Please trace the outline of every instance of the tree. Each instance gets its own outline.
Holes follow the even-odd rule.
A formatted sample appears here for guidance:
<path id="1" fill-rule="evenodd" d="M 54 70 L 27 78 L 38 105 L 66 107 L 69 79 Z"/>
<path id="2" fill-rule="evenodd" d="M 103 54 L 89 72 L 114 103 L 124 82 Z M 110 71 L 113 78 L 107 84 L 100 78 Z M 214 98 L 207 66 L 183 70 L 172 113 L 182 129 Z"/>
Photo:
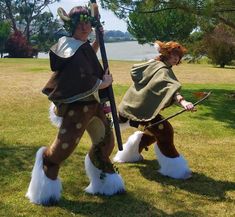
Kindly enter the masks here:
<path id="1" fill-rule="evenodd" d="M 195 30 L 190 36 L 187 41 L 186 46 L 189 52 L 193 58 L 189 62 L 195 62 L 198 58 L 199 60 L 202 56 L 206 56 L 211 59 L 212 64 L 220 65 L 220 67 L 224 67 L 225 65 L 229 65 L 235 58 L 234 54 L 235 40 L 235 30 L 222 23 L 217 24 L 217 23 L 202 21 L 198 21 L 201 22 L 200 27 Z"/>
<path id="2" fill-rule="evenodd" d="M 58 20 L 54 20 L 54 18 L 52 14 L 48 12 L 44 12 L 44 13 L 39 16 L 38 15 L 37 21 L 33 22 L 32 25 L 34 26 L 33 30 L 33 34 L 31 37 L 31 41 L 30 39 L 31 44 L 39 50 L 43 52 L 47 52 L 51 46 L 51 45 L 55 43 L 57 39 L 55 36 L 55 34 L 58 30 L 61 25 L 59 24 Z"/>
<path id="3" fill-rule="evenodd" d="M 15 31 L 19 30 L 25 34 L 27 40 L 30 41 L 30 37 L 33 33 L 33 24 L 37 23 L 41 16 L 42 12 L 48 5 L 54 3 L 54 2 L 58 2 L 61 0 L 36 0 L 38 1 L 32 0 L 2 0 L 1 3 L 2 10 L 0 11 L 1 15 L 2 13 L 4 14 L 0 16 L 5 16 L 5 18 L 10 20 L 12 27 L 14 31 Z"/>
<path id="4" fill-rule="evenodd" d="M 221 22 L 229 26 L 235 30 L 235 9 L 234 0 L 174 0 L 101 0 L 102 7 L 110 9 L 119 17 L 128 20 L 129 13 L 134 12 L 140 14 L 149 14 L 158 13 L 162 11 L 181 11 L 185 13 L 190 15 L 194 14 L 198 17 L 202 17 L 208 20 L 216 20 L 217 22 Z"/>
<path id="5" fill-rule="evenodd" d="M 196 21 L 195 16 L 187 15 L 181 11 L 176 11 L 172 10 L 170 11 L 162 11 L 158 13 L 150 14 L 139 14 L 135 12 L 129 14 L 128 30 L 141 44 L 155 41 L 156 39 L 164 41 L 174 40 L 179 41 L 183 41 L 187 39 L 192 31 L 196 26 Z"/>
<path id="6" fill-rule="evenodd" d="M 223 67 L 224 64 L 228 64 L 234 56 L 232 47 L 234 47 L 234 33 L 233 36 L 233 40 L 221 40 L 221 34 L 216 33 L 215 27 L 222 23 L 225 29 L 226 27 L 226 34 L 231 31 L 235 31 L 235 9 L 234 0 L 101 0 L 102 6 L 105 8 L 111 9 L 119 18 L 125 19 L 128 24 L 128 29 L 132 35 L 136 37 L 140 43 L 152 42 L 156 38 L 162 40 L 176 40 L 187 43 L 190 52 L 196 57 L 204 55 L 208 55 L 213 61 Z M 217 34 L 216 39 L 212 34 Z M 228 38 L 227 36 L 223 35 L 224 38 Z"/>
<path id="7" fill-rule="evenodd" d="M 0 1 L 0 22 L 2 22 L 5 18 L 4 10 L 4 6 L 3 1 Z"/>
<path id="8" fill-rule="evenodd" d="M 10 34 L 11 29 L 10 27 L 10 23 L 6 21 L 2 22 L 0 22 L 0 51 L 1 57 L 2 59 L 5 48 L 5 44 Z"/>
<path id="9" fill-rule="evenodd" d="M 193 23 L 193 18 L 199 20 L 203 20 L 214 24 L 223 23 L 231 28 L 235 29 L 235 9 L 234 0 L 163 0 L 101 0 L 101 5 L 105 8 L 111 9 L 119 18 L 125 19 L 128 24 L 129 29 L 128 29 L 131 33 L 137 37 L 138 41 L 142 43 L 147 42 L 151 42 L 152 38 L 151 35 L 150 30 L 154 30 L 157 36 L 165 34 L 163 31 L 167 31 L 174 28 L 175 24 L 179 24 L 180 24 L 180 20 L 177 18 L 183 19 L 181 23 L 186 22 L 189 26 L 185 25 L 189 31 L 190 23 L 190 19 Z M 178 31 L 173 31 L 174 38 L 179 38 L 184 39 L 181 29 Z M 143 41 L 138 39 L 145 33 L 146 40 Z M 164 16 L 167 17 L 167 21 L 164 21 Z M 201 25 L 197 22 L 197 26 Z M 172 30 L 170 33 L 172 34 Z M 177 26 L 181 27 L 180 25 Z"/>
<path id="10" fill-rule="evenodd" d="M 235 60 L 235 31 L 228 27 L 223 24 L 218 24 L 211 33 L 207 34 L 205 38 L 204 39 L 204 46 L 207 52 L 208 57 L 211 59 L 213 64 L 219 65 L 224 69 L 225 65 L 229 65 L 234 58 Z"/>

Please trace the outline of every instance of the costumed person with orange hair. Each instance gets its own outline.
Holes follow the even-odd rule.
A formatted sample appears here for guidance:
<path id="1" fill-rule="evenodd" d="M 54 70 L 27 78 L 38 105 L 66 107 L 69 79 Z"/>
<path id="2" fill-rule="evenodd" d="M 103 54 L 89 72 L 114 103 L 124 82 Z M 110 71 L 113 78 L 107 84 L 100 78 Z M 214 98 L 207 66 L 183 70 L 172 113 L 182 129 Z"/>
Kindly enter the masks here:
<path id="1" fill-rule="evenodd" d="M 133 65 L 131 72 L 131 76 L 134 83 L 127 91 L 122 100 L 119 106 L 119 111 L 120 125 L 128 125 L 139 129 L 142 131 L 137 131 L 129 137 L 127 141 L 123 146 L 123 150 L 118 152 L 114 158 L 114 162 L 134 162 L 143 160 L 141 153 L 144 149 L 148 150 L 148 146 L 155 143 L 154 147 L 160 166 L 159 172 L 163 175 L 178 179 L 186 179 L 191 177 L 191 172 L 184 157 L 178 152 L 174 144 L 174 133 L 173 128 L 167 120 L 159 124 L 155 124 L 164 119 L 160 113 L 164 109 L 170 106 L 174 103 L 179 105 L 189 111 L 195 111 L 194 105 L 190 102 L 186 101 L 180 92 L 181 86 L 172 70 L 172 66 L 179 64 L 186 50 L 183 46 L 176 42 L 171 41 L 166 43 L 158 41 L 155 41 L 155 47 L 157 48 L 158 54 L 156 58 L 144 63 Z"/>
<path id="2" fill-rule="evenodd" d="M 102 101 L 99 96 L 99 91 L 111 85 L 112 81 L 112 76 L 103 70 L 96 55 L 99 45 L 98 39 L 95 40 L 91 46 L 88 40 L 88 37 L 92 30 L 92 28 L 95 24 L 90 11 L 87 7 L 77 6 L 72 9 L 68 15 L 62 8 L 58 8 L 58 13 L 63 21 L 67 32 L 71 34 L 70 38 L 66 36 L 61 37 L 58 41 L 50 50 L 50 64 L 53 74 L 43 89 L 43 91 L 53 103 L 52 113 L 56 113 L 56 117 L 59 121 L 59 131 L 54 141 L 50 147 L 43 147 L 38 150 L 30 184 L 26 195 L 32 203 L 47 205 L 52 205 L 59 201 L 62 188 L 61 182 L 58 176 L 60 164 L 72 154 L 80 140 L 86 130 L 91 137 L 92 145 L 90 150 L 85 159 L 85 169 L 90 181 L 89 186 L 84 190 L 91 194 L 113 195 L 125 191 L 123 181 L 121 177 L 115 170 L 109 157 L 114 147 L 114 138 L 110 121 L 106 116 L 104 112 Z"/>

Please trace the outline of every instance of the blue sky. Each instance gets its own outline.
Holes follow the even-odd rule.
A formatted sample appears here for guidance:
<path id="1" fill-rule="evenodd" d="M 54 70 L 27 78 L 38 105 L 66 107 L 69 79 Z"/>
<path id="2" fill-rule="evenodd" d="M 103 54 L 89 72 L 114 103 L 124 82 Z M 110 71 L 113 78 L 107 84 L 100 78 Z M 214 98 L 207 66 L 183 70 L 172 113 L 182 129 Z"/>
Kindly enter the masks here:
<path id="1" fill-rule="evenodd" d="M 124 32 L 128 31 L 127 30 L 127 27 L 125 22 L 119 19 L 110 11 L 105 10 L 100 8 L 101 20 L 105 22 L 104 27 L 105 30 L 120 30 Z M 88 0 L 62 0 L 58 3 L 56 3 L 49 6 L 50 9 L 53 14 L 56 15 L 57 13 L 57 8 L 60 7 L 64 8 L 64 10 L 68 13 L 74 6 L 81 5 L 86 5 L 88 4 Z M 98 3 L 100 2 L 98 1 L 97 1 Z"/>

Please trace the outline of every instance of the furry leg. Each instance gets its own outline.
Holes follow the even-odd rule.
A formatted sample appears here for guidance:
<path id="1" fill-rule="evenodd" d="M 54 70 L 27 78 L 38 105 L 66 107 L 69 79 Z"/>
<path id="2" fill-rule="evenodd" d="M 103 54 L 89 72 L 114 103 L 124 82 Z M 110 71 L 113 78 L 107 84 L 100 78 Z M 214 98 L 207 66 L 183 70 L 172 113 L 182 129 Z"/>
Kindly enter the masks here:
<path id="1" fill-rule="evenodd" d="M 162 175 L 177 179 L 187 179 L 191 177 L 192 175 L 187 163 L 187 162 L 181 154 L 179 157 L 173 158 L 165 157 L 167 156 L 163 155 L 157 145 L 156 143 L 154 146 L 154 149 L 157 156 L 158 160 L 159 163 L 161 168 L 160 167 L 159 171 Z"/>
<path id="2" fill-rule="evenodd" d="M 32 203 L 46 205 L 51 205 L 55 204 L 59 201 L 60 197 L 60 193 L 62 189 L 62 187 L 61 183 L 59 179 L 53 180 L 49 179 L 45 174 L 43 168 L 43 152 L 47 148 L 43 147 L 38 150 L 38 151 L 36 155 L 36 159 L 34 167 L 32 172 L 32 176 L 30 184 L 27 191 L 26 196 Z"/>
<path id="3" fill-rule="evenodd" d="M 88 187 L 84 190 L 88 193 L 93 194 L 112 195 L 121 193 L 125 192 L 125 189 L 123 181 L 120 175 L 116 173 L 111 174 L 107 173 L 103 173 L 100 169 L 96 168 L 91 161 L 89 155 L 86 155 L 85 160 L 85 167 L 88 178 L 89 176 L 90 183 Z"/>
<path id="4" fill-rule="evenodd" d="M 143 132 L 139 131 L 136 131 L 135 133 L 128 138 L 127 142 L 123 145 L 123 149 L 122 151 L 118 151 L 113 160 L 115 161 L 113 162 L 120 162 L 118 163 L 129 162 L 135 162 L 143 160 L 143 156 L 139 153 L 139 144 L 143 135 Z"/>
<path id="5" fill-rule="evenodd" d="M 54 111 L 55 107 L 54 103 L 51 103 L 49 110 L 49 118 L 52 124 L 58 128 L 60 128 L 61 124 L 62 124 L 62 120 L 63 118 L 56 115 Z"/>

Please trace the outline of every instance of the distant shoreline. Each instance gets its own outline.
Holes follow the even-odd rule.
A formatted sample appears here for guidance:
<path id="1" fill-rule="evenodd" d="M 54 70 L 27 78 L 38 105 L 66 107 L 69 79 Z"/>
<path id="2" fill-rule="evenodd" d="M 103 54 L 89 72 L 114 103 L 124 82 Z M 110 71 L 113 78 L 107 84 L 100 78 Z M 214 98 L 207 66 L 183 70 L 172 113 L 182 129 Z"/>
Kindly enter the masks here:
<path id="1" fill-rule="evenodd" d="M 121 42 L 113 42 L 105 43 L 107 56 L 108 56 L 108 59 L 113 60 L 122 60 L 139 61 L 143 61 L 155 58 L 156 52 L 155 47 L 148 44 L 141 45 L 136 41 L 123 41 Z M 38 58 L 49 58 L 49 57 L 48 53 L 39 53 Z M 98 58 L 102 57 L 101 56 L 99 51 L 97 54 Z"/>

